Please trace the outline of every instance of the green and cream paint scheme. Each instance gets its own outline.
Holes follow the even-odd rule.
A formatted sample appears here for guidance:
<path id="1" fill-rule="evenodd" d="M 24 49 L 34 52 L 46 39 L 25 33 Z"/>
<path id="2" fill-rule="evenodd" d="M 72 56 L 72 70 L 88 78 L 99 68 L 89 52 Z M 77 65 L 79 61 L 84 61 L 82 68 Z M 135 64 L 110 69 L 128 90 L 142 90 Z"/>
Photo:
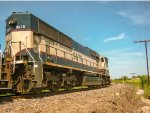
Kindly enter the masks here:
<path id="1" fill-rule="evenodd" d="M 52 91 L 58 91 L 59 88 L 62 87 L 69 89 L 74 86 L 85 85 L 90 87 L 108 85 L 110 84 L 110 78 L 108 68 L 108 59 L 100 55 L 96 52 L 87 47 L 85 47 L 75 41 L 68 36 L 56 29 L 30 13 L 26 12 L 13 12 L 11 16 L 6 20 L 6 46 L 4 52 L 5 58 L 9 59 L 10 67 L 10 74 L 5 75 L 9 80 L 8 86 L 13 87 L 13 90 L 17 92 L 28 92 L 33 90 L 35 91 L 40 90 L 40 92 L 42 88 L 48 88 Z M 7 62 L 7 60 L 4 61 Z"/>

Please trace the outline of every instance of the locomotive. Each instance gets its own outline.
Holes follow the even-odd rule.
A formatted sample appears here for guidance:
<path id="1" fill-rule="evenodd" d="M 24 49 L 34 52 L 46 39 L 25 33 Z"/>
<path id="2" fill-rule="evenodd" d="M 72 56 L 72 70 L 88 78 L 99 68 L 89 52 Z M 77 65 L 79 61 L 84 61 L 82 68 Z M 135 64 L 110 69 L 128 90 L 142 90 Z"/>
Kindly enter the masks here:
<path id="1" fill-rule="evenodd" d="M 6 20 L 6 34 L 5 41 L 6 45 L 4 51 L 5 52 L 0 51 L 0 94 L 4 90 L 9 89 L 16 93 L 27 93 L 31 91 L 35 91 L 41 92 L 43 88 L 51 91 L 56 92 L 61 88 L 66 88 L 64 89 L 69 90 L 76 86 L 87 86 L 91 88 L 94 87 L 100 87 L 110 85 L 110 78 L 108 66 L 108 58 L 100 55 L 95 51 L 78 43 L 68 36 L 62 32 L 53 27 L 39 18 L 28 12 L 13 12 Z"/>

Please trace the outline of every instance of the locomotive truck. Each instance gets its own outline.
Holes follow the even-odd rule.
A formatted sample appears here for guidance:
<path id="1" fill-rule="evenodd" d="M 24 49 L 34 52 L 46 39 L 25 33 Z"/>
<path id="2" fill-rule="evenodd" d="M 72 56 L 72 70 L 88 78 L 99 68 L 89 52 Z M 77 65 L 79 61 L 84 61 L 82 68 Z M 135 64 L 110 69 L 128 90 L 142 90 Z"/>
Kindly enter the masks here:
<path id="1" fill-rule="evenodd" d="M 95 51 L 78 43 L 64 33 L 53 27 L 39 18 L 28 12 L 13 12 L 6 20 L 6 30 L 5 45 L 4 52 L 0 51 L 0 94 L 4 90 L 12 90 L 16 93 L 27 93 L 31 91 L 36 91 L 41 92 L 42 89 L 48 89 L 52 91 L 57 92 L 60 88 L 64 88 L 69 91 L 73 87 L 77 86 L 100 87 L 110 85 L 110 77 L 108 67 L 108 58 L 102 56 Z"/>

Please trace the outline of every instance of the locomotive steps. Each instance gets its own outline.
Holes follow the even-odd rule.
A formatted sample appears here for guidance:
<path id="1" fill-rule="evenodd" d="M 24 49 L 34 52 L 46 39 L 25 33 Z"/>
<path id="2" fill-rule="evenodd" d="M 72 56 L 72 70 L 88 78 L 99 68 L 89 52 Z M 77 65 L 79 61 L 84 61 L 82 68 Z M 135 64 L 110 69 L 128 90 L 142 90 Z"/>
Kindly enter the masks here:
<path id="1" fill-rule="evenodd" d="M 39 95 L 37 96 L 32 96 L 29 98 L 25 98 L 11 99 L 13 100 L 7 102 L 0 99 L 1 100 L 0 109 L 1 107 L 0 112 L 3 113 L 7 112 L 16 113 L 21 113 L 19 112 L 26 113 L 28 112 L 33 113 L 61 113 L 128 113 L 149 113 L 150 111 L 150 107 L 147 101 L 148 100 L 141 99 L 141 93 L 137 93 L 138 89 L 130 85 L 122 84 L 114 84 L 110 86 L 110 87 L 98 89 L 88 90 L 81 90 L 76 92 L 57 94 L 59 95 L 49 95 L 48 93 Z"/>

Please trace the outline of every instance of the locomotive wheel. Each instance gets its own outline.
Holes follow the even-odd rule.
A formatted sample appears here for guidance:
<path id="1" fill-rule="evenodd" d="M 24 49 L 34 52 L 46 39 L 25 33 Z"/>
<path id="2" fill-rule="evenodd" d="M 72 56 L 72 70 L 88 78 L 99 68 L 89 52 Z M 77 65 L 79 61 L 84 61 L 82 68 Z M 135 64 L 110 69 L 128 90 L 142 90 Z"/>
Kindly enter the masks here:
<path id="1" fill-rule="evenodd" d="M 65 87 L 66 90 L 70 90 L 74 87 L 70 84 L 66 84 Z"/>
<path id="2" fill-rule="evenodd" d="M 59 81 L 54 81 L 52 82 L 53 81 L 49 82 L 49 89 L 53 92 L 58 92 L 58 91 L 61 86 L 61 82 Z"/>
<path id="3" fill-rule="evenodd" d="M 95 87 L 93 86 L 88 86 L 88 88 L 92 89 L 93 88 Z"/>
<path id="4" fill-rule="evenodd" d="M 74 85 L 72 84 L 75 84 L 74 81 L 70 81 L 68 84 L 66 80 L 64 83 L 64 86 L 67 91 L 68 90 L 72 90 L 72 89 Z"/>
<path id="5" fill-rule="evenodd" d="M 21 94 L 22 90 L 22 83 L 20 79 L 20 77 L 16 84 L 13 84 L 12 89 L 13 89 L 13 93 L 15 93 L 17 95 Z"/>
<path id="6" fill-rule="evenodd" d="M 30 90 L 31 85 L 31 81 L 29 80 L 24 80 L 23 83 L 23 88 L 24 92 L 29 92 Z"/>
<path id="7" fill-rule="evenodd" d="M 36 88 L 32 90 L 34 91 L 33 92 L 37 94 L 40 94 L 42 92 L 42 88 Z"/>

